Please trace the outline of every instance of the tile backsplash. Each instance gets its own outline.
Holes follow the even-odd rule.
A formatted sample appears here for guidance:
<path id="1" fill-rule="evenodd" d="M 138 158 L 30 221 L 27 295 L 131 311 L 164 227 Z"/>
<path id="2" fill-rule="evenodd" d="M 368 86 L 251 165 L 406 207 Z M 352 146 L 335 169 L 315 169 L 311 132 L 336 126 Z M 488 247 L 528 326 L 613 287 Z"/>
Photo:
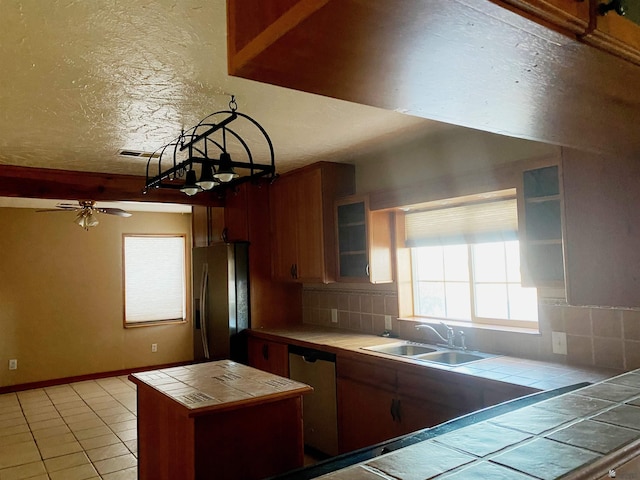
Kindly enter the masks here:
<path id="1" fill-rule="evenodd" d="M 563 301 L 552 299 L 541 299 L 539 306 L 539 333 L 529 333 L 457 326 L 455 330 L 464 329 L 467 345 L 473 349 L 528 358 L 622 370 L 640 369 L 640 310 L 568 306 Z M 415 330 L 413 321 L 398 319 L 397 294 L 392 284 L 383 286 L 333 284 L 329 285 L 305 285 L 303 291 L 303 323 L 339 328 L 364 333 L 380 335 L 385 329 L 385 315 L 391 316 L 393 333 L 404 339 L 425 341 L 424 333 Z M 567 356 L 552 353 L 551 331 L 567 333 Z M 337 311 L 337 323 L 332 323 L 332 308 Z"/>

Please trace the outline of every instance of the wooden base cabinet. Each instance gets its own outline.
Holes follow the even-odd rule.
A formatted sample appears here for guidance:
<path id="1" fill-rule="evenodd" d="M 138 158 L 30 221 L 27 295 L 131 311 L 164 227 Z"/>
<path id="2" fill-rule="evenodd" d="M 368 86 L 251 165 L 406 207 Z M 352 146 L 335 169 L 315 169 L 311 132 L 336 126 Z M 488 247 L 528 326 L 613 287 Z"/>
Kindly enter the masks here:
<path id="1" fill-rule="evenodd" d="M 271 373 L 285 377 L 289 377 L 289 370 L 288 345 L 286 344 L 261 339 L 249 336 L 248 341 L 248 355 L 249 365 L 255 368 Z"/>
<path id="2" fill-rule="evenodd" d="M 467 405 L 451 397 L 451 385 L 432 381 L 429 385 L 430 391 L 421 392 L 426 386 L 420 382 L 422 375 L 407 376 L 407 374 L 394 368 L 393 362 L 387 362 L 376 359 L 372 362 L 338 357 L 338 412 L 340 453 L 347 452 L 441 423 L 473 410 L 481 408 L 481 403 Z"/>
<path id="3" fill-rule="evenodd" d="M 348 379 L 337 378 L 339 437 L 339 446 L 340 454 L 375 444 L 394 437 L 400 435 L 398 426 L 393 412 L 395 405 L 395 392 L 393 392 Z"/>
<path id="4" fill-rule="evenodd" d="M 368 446 L 425 428 L 431 427 L 468 413 L 508 400 L 536 392 L 536 389 L 442 371 L 375 358 L 360 359 L 338 356 L 337 369 L 339 440 L 340 454 Z"/>

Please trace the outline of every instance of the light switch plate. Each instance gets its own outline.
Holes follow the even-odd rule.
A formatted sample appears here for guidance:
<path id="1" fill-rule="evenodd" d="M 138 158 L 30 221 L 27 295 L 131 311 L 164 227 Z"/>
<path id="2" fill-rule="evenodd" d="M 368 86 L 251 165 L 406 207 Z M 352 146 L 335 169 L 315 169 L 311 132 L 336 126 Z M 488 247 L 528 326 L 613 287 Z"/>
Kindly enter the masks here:
<path id="1" fill-rule="evenodd" d="M 338 320 L 337 309 L 333 308 L 331 310 L 331 322 L 334 323 L 338 323 Z"/>
<path id="2" fill-rule="evenodd" d="M 556 354 L 567 355 L 567 341 L 565 332 L 552 332 L 552 351 Z"/>
<path id="3" fill-rule="evenodd" d="M 392 319 L 390 315 L 385 315 L 385 330 L 390 331 L 392 330 Z"/>

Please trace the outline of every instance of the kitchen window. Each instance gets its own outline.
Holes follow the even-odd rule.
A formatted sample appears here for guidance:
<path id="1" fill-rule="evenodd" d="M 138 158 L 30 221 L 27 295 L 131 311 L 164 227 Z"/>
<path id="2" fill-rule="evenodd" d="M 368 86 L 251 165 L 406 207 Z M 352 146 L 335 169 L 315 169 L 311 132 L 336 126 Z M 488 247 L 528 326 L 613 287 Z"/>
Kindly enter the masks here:
<path id="1" fill-rule="evenodd" d="M 537 292 L 535 288 L 526 288 L 521 285 L 520 272 L 519 241 L 486 243 L 419 247 L 411 249 L 414 284 L 414 315 L 453 320 L 519 326 L 537 323 Z"/>
<path id="2" fill-rule="evenodd" d="M 186 318 L 186 240 L 184 235 L 127 235 L 123 236 L 124 313 L 124 326 L 129 327 L 167 323 L 184 322 Z"/>
<path id="3" fill-rule="evenodd" d="M 413 294 L 413 306 L 414 316 L 468 322 L 528 328 L 537 328 L 537 289 L 521 286 L 520 263 L 520 249 L 517 233 L 517 206 L 514 189 L 486 194 L 488 198 L 460 199 L 449 199 L 420 210 L 410 211 L 405 214 L 405 246 L 410 248 Z"/>

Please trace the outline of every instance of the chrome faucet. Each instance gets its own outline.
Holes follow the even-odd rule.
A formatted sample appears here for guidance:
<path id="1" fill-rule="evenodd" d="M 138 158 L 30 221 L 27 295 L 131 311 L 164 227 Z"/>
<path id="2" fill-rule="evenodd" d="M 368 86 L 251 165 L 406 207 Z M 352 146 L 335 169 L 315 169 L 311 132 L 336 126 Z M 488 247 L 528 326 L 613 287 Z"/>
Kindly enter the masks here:
<path id="1" fill-rule="evenodd" d="M 442 342 L 446 343 L 446 347 L 453 349 L 458 348 L 463 350 L 467 349 L 465 341 L 465 335 L 463 331 L 460 331 L 459 333 L 461 341 L 461 346 L 457 347 L 454 342 L 455 338 L 455 333 L 453 328 L 447 325 L 443 322 L 439 322 L 444 326 L 446 330 L 446 340 L 433 326 L 426 324 L 419 324 L 415 326 L 416 330 L 420 330 L 425 329 L 430 331 L 436 335 Z"/>
<path id="2" fill-rule="evenodd" d="M 435 328 L 430 325 L 426 324 L 419 324 L 414 327 L 418 330 L 426 329 L 434 333 L 441 341 L 446 343 L 447 347 L 454 348 L 454 330 L 443 322 L 439 322 L 447 329 L 447 338 L 445 339 Z"/>

